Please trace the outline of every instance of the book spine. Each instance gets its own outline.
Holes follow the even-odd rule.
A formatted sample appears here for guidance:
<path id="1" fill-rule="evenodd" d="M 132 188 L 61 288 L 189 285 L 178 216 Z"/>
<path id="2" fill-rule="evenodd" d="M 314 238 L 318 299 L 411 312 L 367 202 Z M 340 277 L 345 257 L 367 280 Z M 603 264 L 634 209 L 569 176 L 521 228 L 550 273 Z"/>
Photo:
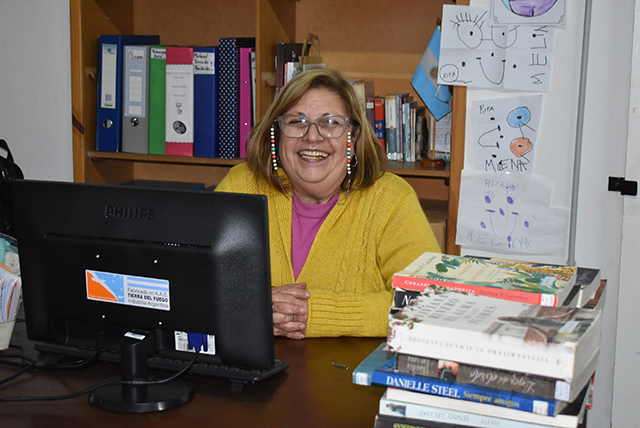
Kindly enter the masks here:
<path id="1" fill-rule="evenodd" d="M 442 424 L 434 424 L 433 422 L 426 420 L 409 419 L 395 415 L 379 414 L 375 416 L 374 428 L 442 428 Z M 453 428 L 460 427 L 460 425 L 447 425 L 447 428 Z"/>
<path id="2" fill-rule="evenodd" d="M 493 417 L 467 412 L 443 408 L 393 400 L 382 397 L 379 404 L 379 414 L 393 418 L 398 423 L 403 423 L 402 427 L 409 426 L 441 426 L 442 423 L 481 428 L 493 428 L 497 427 L 512 428 L 539 428 L 540 424 L 535 424 L 513 420 Z M 438 423 L 438 425 L 423 425 L 430 422 Z"/>
<path id="3" fill-rule="evenodd" d="M 561 380 L 536 376 L 531 376 L 525 373 L 512 371 L 506 371 L 492 368 L 454 362 L 449 364 L 454 364 L 457 369 L 452 380 L 462 384 L 468 384 L 525 394 L 551 399 L 569 401 L 569 384 Z M 396 370 L 406 373 L 438 378 L 444 375 L 439 369 L 442 360 L 405 354 L 396 354 Z"/>
<path id="4" fill-rule="evenodd" d="M 407 305 L 416 297 L 420 295 L 420 291 L 414 290 L 407 290 L 400 288 L 394 288 L 393 307 L 396 308 L 401 308 Z"/>
<path id="5" fill-rule="evenodd" d="M 383 97 L 374 97 L 374 126 L 375 134 L 382 146 L 386 152 L 385 127 L 385 101 Z"/>
<path id="6" fill-rule="evenodd" d="M 385 99 L 385 134 L 387 158 L 390 160 L 394 161 L 398 160 L 397 145 L 397 137 L 396 133 L 397 123 L 397 116 L 396 99 L 395 95 L 387 95 Z"/>
<path id="7" fill-rule="evenodd" d="M 560 343 L 549 343 L 545 346 L 526 346 L 518 341 L 501 341 L 483 332 L 466 331 L 418 322 L 390 320 L 387 342 L 389 350 L 401 353 L 440 359 L 516 371 L 520 370 L 526 364 L 528 374 L 567 380 L 569 383 L 574 376 L 575 358 L 575 350 Z"/>
<path id="8" fill-rule="evenodd" d="M 392 283 L 392 287 L 418 291 L 423 291 L 431 285 L 435 285 L 467 293 L 523 303 L 547 306 L 557 306 L 558 300 L 556 295 L 544 294 L 526 291 L 514 290 L 507 290 L 496 287 L 472 285 L 448 281 L 395 274 Z"/>
<path id="9" fill-rule="evenodd" d="M 474 402 L 483 403 L 549 416 L 555 416 L 564 403 L 558 400 L 549 399 L 474 385 L 464 384 L 434 378 L 430 378 L 389 370 L 376 369 L 372 373 L 371 384 L 399 388 L 417 392 Z"/>

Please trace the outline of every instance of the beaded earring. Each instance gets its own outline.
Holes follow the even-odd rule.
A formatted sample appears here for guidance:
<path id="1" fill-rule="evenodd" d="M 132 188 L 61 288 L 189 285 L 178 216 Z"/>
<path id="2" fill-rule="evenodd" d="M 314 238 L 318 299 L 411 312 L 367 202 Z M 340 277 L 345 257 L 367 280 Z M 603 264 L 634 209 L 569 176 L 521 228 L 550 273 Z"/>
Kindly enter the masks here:
<path id="1" fill-rule="evenodd" d="M 355 158 L 355 151 L 352 156 L 352 138 L 350 126 L 347 132 L 347 169 L 348 183 L 347 188 L 343 202 L 338 202 L 337 205 L 344 205 L 348 199 L 350 190 L 351 182 L 351 175 L 352 159 Z"/>
<path id="2" fill-rule="evenodd" d="M 278 169 L 278 163 L 276 151 L 275 128 L 275 120 L 270 129 L 270 146 L 271 154 L 273 169 L 277 177 L 280 186 L 284 194 L 290 197 L 293 197 L 293 189 L 291 195 L 286 191 L 282 183 Z"/>
<path id="3" fill-rule="evenodd" d="M 277 160 L 275 141 L 275 120 L 270 129 L 270 143 L 272 162 L 274 171 L 277 173 L 278 169 Z"/>
<path id="4" fill-rule="evenodd" d="M 351 171 L 351 164 L 352 158 L 351 153 L 352 155 L 351 149 L 352 151 L 351 135 L 351 131 L 350 128 L 347 132 L 347 173 L 350 179 Z"/>

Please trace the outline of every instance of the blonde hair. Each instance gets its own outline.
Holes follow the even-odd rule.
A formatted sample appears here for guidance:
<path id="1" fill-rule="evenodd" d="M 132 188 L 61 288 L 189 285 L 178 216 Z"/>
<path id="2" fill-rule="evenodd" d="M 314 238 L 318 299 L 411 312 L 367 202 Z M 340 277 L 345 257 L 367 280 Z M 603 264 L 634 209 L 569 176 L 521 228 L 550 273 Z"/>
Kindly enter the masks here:
<path id="1" fill-rule="evenodd" d="M 357 161 L 357 165 L 351 167 L 351 189 L 365 188 L 373 184 L 384 172 L 384 153 L 381 145 L 368 121 L 353 87 L 343 74 L 338 70 L 315 69 L 302 72 L 284 86 L 265 114 L 251 131 L 246 154 L 248 167 L 259 179 L 267 181 L 276 189 L 280 189 L 280 184 L 277 176 L 273 169 L 271 147 L 271 126 L 278 128 L 277 118 L 291 108 L 309 91 L 313 89 L 323 89 L 331 91 L 338 95 L 344 105 L 346 113 L 352 120 L 352 144 Z M 345 177 L 342 186 L 343 190 L 347 189 L 349 177 Z M 275 136 L 277 152 L 280 139 L 279 130 Z"/>

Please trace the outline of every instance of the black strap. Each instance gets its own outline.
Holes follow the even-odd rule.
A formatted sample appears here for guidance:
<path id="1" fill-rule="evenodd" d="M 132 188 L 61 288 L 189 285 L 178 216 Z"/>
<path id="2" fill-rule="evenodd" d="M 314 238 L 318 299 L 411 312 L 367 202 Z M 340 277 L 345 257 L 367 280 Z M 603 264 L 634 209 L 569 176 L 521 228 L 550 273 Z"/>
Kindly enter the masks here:
<path id="1" fill-rule="evenodd" d="M 0 139 L 0 148 L 6 150 L 7 154 L 6 159 L 12 162 L 14 162 L 12 154 L 8 146 L 8 145 L 4 139 Z"/>

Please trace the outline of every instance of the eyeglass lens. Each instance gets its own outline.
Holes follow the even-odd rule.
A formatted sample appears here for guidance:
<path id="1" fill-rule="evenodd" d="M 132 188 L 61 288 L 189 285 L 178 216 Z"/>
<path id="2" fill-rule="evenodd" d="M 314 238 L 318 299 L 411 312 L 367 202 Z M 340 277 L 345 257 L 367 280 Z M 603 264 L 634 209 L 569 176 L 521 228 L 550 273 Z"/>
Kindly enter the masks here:
<path id="1" fill-rule="evenodd" d="M 340 138 L 344 133 L 348 123 L 348 118 L 338 115 L 332 115 L 324 116 L 315 120 L 310 119 L 303 116 L 295 115 L 282 115 L 279 119 L 282 131 L 287 137 L 294 138 L 300 138 L 306 135 L 311 125 L 315 124 L 320 135 L 324 138 Z"/>

